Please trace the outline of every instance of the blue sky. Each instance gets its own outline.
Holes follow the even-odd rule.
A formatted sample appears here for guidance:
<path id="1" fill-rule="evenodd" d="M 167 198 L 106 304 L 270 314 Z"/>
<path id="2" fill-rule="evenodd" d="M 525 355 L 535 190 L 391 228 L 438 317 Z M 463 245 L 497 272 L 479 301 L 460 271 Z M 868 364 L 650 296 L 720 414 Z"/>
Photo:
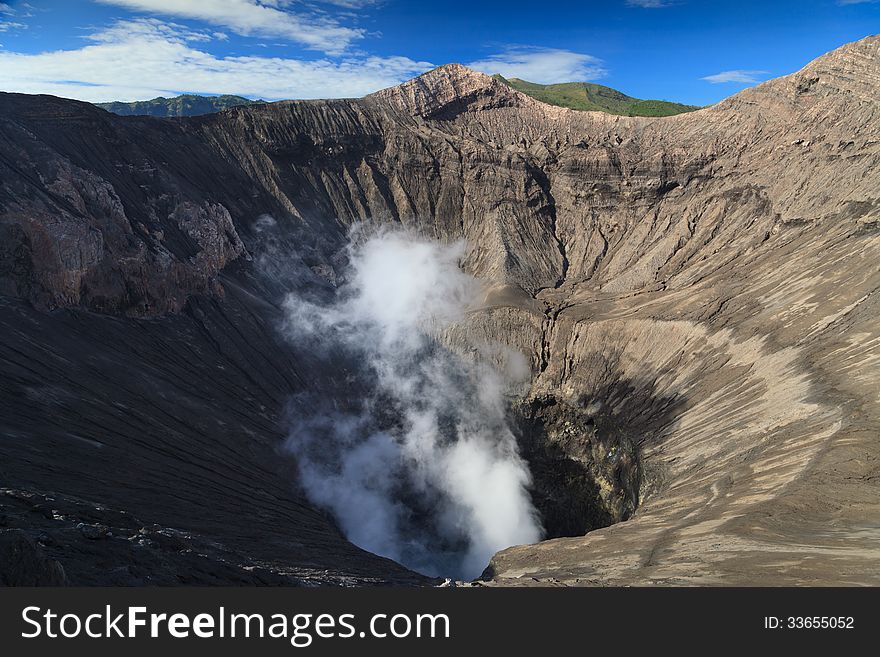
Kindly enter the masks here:
<path id="1" fill-rule="evenodd" d="M 847 42 L 880 32 L 880 0 L 675 0 L 537 1 L 287 0 L 0 0 L 0 90 L 52 94 L 92 101 L 143 99 L 186 92 L 210 94 L 231 93 L 268 99 L 358 96 L 403 81 L 436 65 L 458 61 L 489 73 L 497 72 L 538 82 L 595 81 L 641 98 L 658 98 L 700 105 L 713 103 L 756 82 L 793 72 L 816 57 Z"/>

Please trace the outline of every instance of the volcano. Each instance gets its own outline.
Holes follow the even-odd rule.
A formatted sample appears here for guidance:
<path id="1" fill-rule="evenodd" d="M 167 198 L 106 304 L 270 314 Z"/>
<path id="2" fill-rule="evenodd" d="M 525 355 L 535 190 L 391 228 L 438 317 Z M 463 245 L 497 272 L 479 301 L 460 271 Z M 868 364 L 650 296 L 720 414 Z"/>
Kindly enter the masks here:
<path id="1" fill-rule="evenodd" d="M 840 47 L 791 75 L 760 84 L 706 109 L 663 118 L 627 117 L 548 106 L 491 77 L 451 64 L 362 99 L 255 104 L 189 118 L 118 116 L 84 103 L 47 96 L 0 95 L 0 581 L 15 584 L 142 585 L 146 584 L 429 585 L 436 581 L 351 544 L 328 512 L 315 507 L 297 484 L 291 456 L 282 452 L 289 399 L 340 377 L 278 332 L 286 292 L 329 294 L 345 276 L 345 253 L 353 225 L 394 225 L 440 243 L 465 242 L 461 267 L 486 285 L 485 300 L 437 338 L 447 348 L 464 353 L 490 340 L 526 357 L 528 385 L 510 405 L 510 419 L 533 477 L 530 492 L 548 540 L 501 551 L 488 562 L 481 585 L 880 585 L 880 102 L 880 36 Z"/>

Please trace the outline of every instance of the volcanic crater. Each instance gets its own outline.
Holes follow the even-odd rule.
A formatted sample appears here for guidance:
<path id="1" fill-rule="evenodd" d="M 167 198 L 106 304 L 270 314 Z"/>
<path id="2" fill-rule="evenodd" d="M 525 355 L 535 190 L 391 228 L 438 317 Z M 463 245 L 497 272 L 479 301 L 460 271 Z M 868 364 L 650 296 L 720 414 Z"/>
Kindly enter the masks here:
<path id="1" fill-rule="evenodd" d="M 355 100 L 277 102 L 184 119 L 115 116 L 88 104 L 51 97 L 0 93 L 0 436 L 0 581 L 21 584 L 147 584 L 430 585 L 437 581 L 351 545 L 328 515 L 312 506 L 291 480 L 291 460 L 279 452 L 290 397 L 346 374 L 317 366 L 306 348 L 279 335 L 284 293 L 293 285 L 327 294 L 344 275 L 347 238 L 353 224 L 389 224 L 444 243 L 465 240 L 462 268 L 486 284 L 483 303 L 436 337 L 445 348 L 461 354 L 493 341 L 525 356 L 531 376 L 510 405 L 510 420 L 532 475 L 530 493 L 548 540 L 499 551 L 475 585 L 880 585 L 880 306 L 880 37 L 869 37 L 822 56 L 799 72 L 758 85 L 709 108 L 665 118 L 624 117 L 554 108 L 460 65 L 446 65 L 399 86 Z"/>

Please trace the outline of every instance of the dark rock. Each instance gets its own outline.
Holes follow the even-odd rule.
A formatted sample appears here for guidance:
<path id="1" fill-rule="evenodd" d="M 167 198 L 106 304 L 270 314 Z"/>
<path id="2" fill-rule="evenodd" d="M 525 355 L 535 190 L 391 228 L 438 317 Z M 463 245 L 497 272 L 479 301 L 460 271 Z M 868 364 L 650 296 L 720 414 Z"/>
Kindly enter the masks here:
<path id="1" fill-rule="evenodd" d="M 29 538 L 25 532 L 18 530 L 0 530 L 0 585 L 7 586 L 63 586 L 68 584 L 63 567 L 57 560 L 47 558 L 40 548 Z"/>
<path id="2" fill-rule="evenodd" d="M 77 528 L 84 537 L 91 540 L 101 540 L 109 537 L 110 531 L 108 527 L 103 525 L 93 525 L 81 523 L 77 523 Z"/>

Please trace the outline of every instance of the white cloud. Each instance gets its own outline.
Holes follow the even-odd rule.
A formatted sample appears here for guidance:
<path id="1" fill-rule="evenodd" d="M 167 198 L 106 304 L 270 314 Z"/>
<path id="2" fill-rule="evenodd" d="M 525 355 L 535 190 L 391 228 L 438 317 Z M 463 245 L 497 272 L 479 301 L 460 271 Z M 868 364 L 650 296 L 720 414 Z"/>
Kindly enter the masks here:
<path id="1" fill-rule="evenodd" d="M 8 3 L 0 2 L 0 15 L 15 16 L 19 18 L 26 18 L 34 16 L 35 7 L 27 2 L 20 4 L 17 9 L 13 7 Z"/>
<path id="2" fill-rule="evenodd" d="M 210 33 L 191 30 L 154 19 L 122 21 L 89 37 L 90 44 L 78 49 L 31 54 L 0 51 L 1 90 L 35 94 L 49 94 L 95 102 L 115 100 L 139 100 L 187 92 L 207 94 L 227 93 L 263 99 L 355 97 L 398 83 L 433 67 L 432 63 L 415 61 L 406 57 L 354 57 L 336 61 L 326 59 L 304 60 L 253 56 L 219 57 L 199 49 L 196 45 L 212 38 Z"/>
<path id="3" fill-rule="evenodd" d="M 761 81 L 757 76 L 764 75 L 768 71 L 758 70 L 731 70 L 700 78 L 714 84 L 725 83 L 736 83 L 755 84 Z"/>
<path id="4" fill-rule="evenodd" d="M 627 0 L 627 5 L 648 8 L 658 8 L 667 7 L 672 3 L 667 0 Z"/>
<path id="5" fill-rule="evenodd" d="M 350 9 L 358 9 L 373 5 L 379 4 L 383 0 L 323 0 L 324 3 Z"/>
<path id="6" fill-rule="evenodd" d="M 105 44 L 118 44 L 145 39 L 151 39 L 164 40 L 175 43 L 198 42 L 208 42 L 215 38 L 211 32 L 189 28 L 180 24 L 153 19 L 137 19 L 128 21 L 119 21 L 84 38 L 90 41 Z"/>
<path id="7" fill-rule="evenodd" d="M 18 22 L 8 21 L 0 21 L 0 32 L 16 29 L 23 29 L 27 28 L 27 25 Z"/>
<path id="8" fill-rule="evenodd" d="M 285 8 L 289 3 L 282 0 L 204 0 L 192 1 L 170 0 L 95 0 L 100 3 L 123 7 L 129 10 L 202 21 L 225 28 L 244 36 L 265 36 L 286 38 L 310 48 L 330 53 L 339 53 L 345 50 L 353 41 L 362 37 L 364 30 L 342 26 L 334 19 L 325 15 L 293 13 Z"/>
<path id="9" fill-rule="evenodd" d="M 508 78 L 519 78 L 528 81 L 547 84 L 559 82 L 586 81 L 603 77 L 607 72 L 602 65 L 602 61 L 590 55 L 561 49 L 522 47 L 516 47 L 468 64 L 471 68 L 489 74 L 499 73 Z"/>

